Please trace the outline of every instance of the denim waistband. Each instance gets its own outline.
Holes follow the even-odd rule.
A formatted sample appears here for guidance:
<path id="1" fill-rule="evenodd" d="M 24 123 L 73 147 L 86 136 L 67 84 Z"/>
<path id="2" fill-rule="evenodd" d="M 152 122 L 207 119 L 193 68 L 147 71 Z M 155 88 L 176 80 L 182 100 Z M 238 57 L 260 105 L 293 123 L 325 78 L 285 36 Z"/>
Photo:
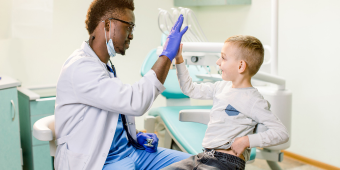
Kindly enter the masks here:
<path id="1" fill-rule="evenodd" d="M 215 151 L 214 149 L 205 149 L 204 151 L 204 155 L 205 154 L 211 157 L 214 157 L 223 162 L 227 162 L 235 164 L 237 167 L 241 169 L 245 169 L 245 161 L 240 158 L 236 156 L 225 153 Z"/>

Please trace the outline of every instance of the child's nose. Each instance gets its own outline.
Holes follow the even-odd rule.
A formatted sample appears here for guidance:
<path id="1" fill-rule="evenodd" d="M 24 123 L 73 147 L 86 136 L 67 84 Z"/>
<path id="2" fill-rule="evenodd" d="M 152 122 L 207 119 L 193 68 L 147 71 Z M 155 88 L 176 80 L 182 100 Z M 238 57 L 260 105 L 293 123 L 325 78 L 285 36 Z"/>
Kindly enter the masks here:
<path id="1" fill-rule="evenodd" d="M 220 61 L 219 63 L 220 59 L 220 57 L 216 62 L 216 64 L 220 66 Z"/>

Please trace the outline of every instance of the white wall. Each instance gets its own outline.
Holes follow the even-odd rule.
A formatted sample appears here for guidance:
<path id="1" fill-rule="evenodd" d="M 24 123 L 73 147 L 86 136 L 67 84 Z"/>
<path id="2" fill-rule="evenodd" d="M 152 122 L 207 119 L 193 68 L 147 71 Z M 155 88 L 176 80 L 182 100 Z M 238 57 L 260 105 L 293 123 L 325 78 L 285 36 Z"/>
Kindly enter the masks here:
<path id="1" fill-rule="evenodd" d="M 287 79 L 287 88 L 293 92 L 292 125 L 291 146 L 288 150 L 294 153 L 329 164 L 340 167 L 340 148 L 338 147 L 340 142 L 340 113 L 339 109 L 340 93 L 340 81 L 339 77 L 340 69 L 339 65 L 340 59 L 339 49 L 340 45 L 340 21 L 340 1 L 336 0 L 315 1 L 305 0 L 283 0 L 279 2 L 279 69 L 278 74 Z M 200 23 L 209 40 L 215 42 L 224 42 L 230 35 L 243 34 L 252 35 L 258 38 L 265 44 L 270 44 L 270 26 L 271 0 L 252 0 L 252 5 L 199 7 L 193 8 L 198 17 Z"/>

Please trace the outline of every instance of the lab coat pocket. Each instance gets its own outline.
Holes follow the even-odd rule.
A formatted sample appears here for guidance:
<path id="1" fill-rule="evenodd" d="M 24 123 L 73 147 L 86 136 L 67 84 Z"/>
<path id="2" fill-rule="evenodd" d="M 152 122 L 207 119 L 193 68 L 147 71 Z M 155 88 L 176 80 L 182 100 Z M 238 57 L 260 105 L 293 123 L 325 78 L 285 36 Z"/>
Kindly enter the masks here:
<path id="1" fill-rule="evenodd" d="M 78 153 L 73 152 L 68 149 L 67 150 L 67 155 L 69 167 L 69 170 L 80 170 L 84 169 L 85 165 L 86 165 L 89 158 L 89 155 Z"/>

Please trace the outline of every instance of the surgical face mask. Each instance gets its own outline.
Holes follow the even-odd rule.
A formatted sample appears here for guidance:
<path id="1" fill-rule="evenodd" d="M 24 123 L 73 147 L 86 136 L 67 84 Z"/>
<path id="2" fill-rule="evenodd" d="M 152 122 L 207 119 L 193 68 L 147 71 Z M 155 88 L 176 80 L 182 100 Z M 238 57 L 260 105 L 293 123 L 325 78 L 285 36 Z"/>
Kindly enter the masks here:
<path id="1" fill-rule="evenodd" d="M 106 44 L 109 56 L 111 57 L 115 57 L 116 55 L 116 51 L 115 51 L 113 43 L 111 38 L 110 37 L 111 33 L 110 35 L 111 20 L 110 22 L 109 29 L 109 41 L 107 41 L 106 33 L 105 29 L 105 25 L 104 27 L 104 30 L 106 42 Z M 104 23 L 105 24 L 105 21 L 103 21 Z"/>

